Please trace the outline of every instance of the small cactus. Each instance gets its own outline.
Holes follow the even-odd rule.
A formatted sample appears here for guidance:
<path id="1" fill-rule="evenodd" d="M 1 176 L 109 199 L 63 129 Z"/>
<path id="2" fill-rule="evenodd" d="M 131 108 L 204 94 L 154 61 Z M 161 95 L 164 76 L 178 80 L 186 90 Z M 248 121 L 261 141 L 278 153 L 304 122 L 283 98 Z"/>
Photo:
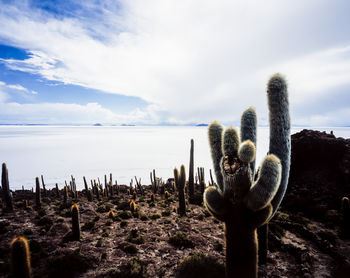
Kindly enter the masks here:
<path id="1" fill-rule="evenodd" d="M 250 108 L 243 113 L 241 121 L 241 138 L 236 129 L 229 126 L 225 131 L 219 123 L 213 122 L 209 127 L 208 134 L 215 174 L 216 174 L 217 184 L 207 188 L 204 194 L 204 204 L 208 211 L 218 219 L 225 222 L 226 252 L 226 278 L 241 277 L 257 278 L 257 252 L 258 248 L 257 237 L 257 228 L 268 222 L 277 210 L 285 192 L 288 180 L 290 161 L 290 126 L 287 87 L 283 78 L 278 74 L 271 77 L 268 84 L 267 92 L 270 115 L 270 146 L 269 153 L 263 161 L 256 179 L 254 177 L 256 134 L 256 117 L 254 109 Z"/>
<path id="2" fill-rule="evenodd" d="M 77 204 L 73 204 L 71 208 L 72 218 L 72 239 L 75 240 L 79 241 L 80 239 L 80 221 L 79 208 Z"/>
<path id="3" fill-rule="evenodd" d="M 174 174 L 175 184 L 178 191 L 179 201 L 179 208 L 178 213 L 179 211 L 180 216 L 184 216 L 186 214 L 186 210 L 185 193 L 184 193 L 186 181 L 185 166 L 183 165 L 181 165 L 180 172 L 179 174 L 178 169 L 175 168 L 174 170 Z"/>
<path id="4" fill-rule="evenodd" d="M 90 202 L 92 202 L 93 198 L 92 196 L 92 192 L 91 189 L 88 189 L 87 192 L 87 200 Z"/>
<path id="5" fill-rule="evenodd" d="M 32 277 L 31 272 L 31 262 L 30 255 L 29 246 L 28 242 L 26 238 L 19 236 L 21 237 L 15 237 L 12 241 L 10 246 L 10 250 L 11 272 L 13 278 L 28 278 Z"/>
<path id="6" fill-rule="evenodd" d="M 132 213 L 136 212 L 137 205 L 136 204 L 133 199 L 131 199 L 130 203 L 129 207 L 130 205 L 130 210 Z"/>
<path id="7" fill-rule="evenodd" d="M 67 208 L 68 206 L 68 188 L 65 184 L 64 189 L 64 196 L 63 194 L 64 199 L 63 202 L 65 207 Z"/>
<path id="8" fill-rule="evenodd" d="M 57 182 L 56 185 L 56 197 L 59 198 L 59 190 Z"/>
<path id="9" fill-rule="evenodd" d="M 110 210 L 108 213 L 108 218 L 114 219 L 115 215 L 115 214 L 113 210 Z"/>
<path id="10" fill-rule="evenodd" d="M 36 207 L 39 208 L 41 207 L 41 192 L 39 179 L 40 178 L 36 177 Z"/>
<path id="11" fill-rule="evenodd" d="M 83 176 L 84 186 L 86 194 L 87 194 L 88 190 L 88 186 L 85 176 Z"/>
<path id="12" fill-rule="evenodd" d="M 12 197 L 9 186 L 8 171 L 7 167 L 5 163 L 3 163 L 2 166 L 2 178 L 1 182 L 3 195 L 3 198 L 5 202 L 7 212 L 8 211 L 13 211 L 13 202 Z"/>
<path id="13" fill-rule="evenodd" d="M 170 198 L 171 194 L 166 190 L 164 193 L 165 199 L 168 200 Z"/>

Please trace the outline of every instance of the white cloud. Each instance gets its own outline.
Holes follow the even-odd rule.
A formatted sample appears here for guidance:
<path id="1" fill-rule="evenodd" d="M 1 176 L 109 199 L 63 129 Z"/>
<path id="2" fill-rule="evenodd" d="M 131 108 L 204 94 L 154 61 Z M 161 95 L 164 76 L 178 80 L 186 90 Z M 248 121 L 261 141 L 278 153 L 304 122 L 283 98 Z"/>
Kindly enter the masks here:
<path id="1" fill-rule="evenodd" d="M 8 88 L 21 91 L 27 92 L 28 90 L 21 85 L 17 84 L 18 85 L 7 85 Z"/>
<path id="2" fill-rule="evenodd" d="M 0 89 L 2 90 L 3 94 L 7 96 L 6 99 L 0 99 L 0 102 L 4 102 L 8 97 L 9 92 L 13 91 L 18 91 L 25 95 L 37 95 L 38 93 L 38 92 L 31 90 L 28 89 L 19 84 L 6 84 L 5 82 L 1 81 L 0 82 Z"/>
<path id="3" fill-rule="evenodd" d="M 9 68 L 41 75 L 46 79 L 93 88 L 107 92 L 140 97 L 159 108 L 147 112 L 135 111 L 139 116 L 143 113 L 161 121 L 163 112 L 167 110 L 167 121 L 180 123 L 191 122 L 206 122 L 216 119 L 223 121 L 238 121 L 241 111 L 251 105 L 256 106 L 261 118 L 266 118 L 265 84 L 269 76 L 277 71 L 287 75 L 290 86 L 291 105 L 298 105 L 320 94 L 326 94 L 339 85 L 348 84 L 350 79 L 349 37 L 337 35 L 336 28 L 344 29 L 346 24 L 335 26 L 340 13 L 344 8 L 339 4 L 316 1 L 206 1 L 187 1 L 140 0 L 128 1 L 118 1 L 119 10 L 111 1 L 102 6 L 91 4 L 82 4 L 82 10 L 96 10 L 100 18 L 88 17 L 56 17 L 23 5 L 19 8 L 6 4 L 0 13 L 0 25 L 7 28 L 0 28 L 0 36 L 15 45 L 30 50 L 30 57 L 23 61 L 1 59 Z"/>
<path id="4" fill-rule="evenodd" d="M 85 105 L 76 104 L 54 103 L 21 104 L 13 102 L 2 102 L 0 105 L 0 123 L 28 123 L 63 124 L 92 124 L 96 123 L 111 124 L 134 123 L 151 123 L 158 120 L 153 114 L 153 108 L 149 107 L 144 111 L 137 109 L 125 114 L 117 114 L 108 109 L 104 108 L 99 103 L 89 103 Z"/>

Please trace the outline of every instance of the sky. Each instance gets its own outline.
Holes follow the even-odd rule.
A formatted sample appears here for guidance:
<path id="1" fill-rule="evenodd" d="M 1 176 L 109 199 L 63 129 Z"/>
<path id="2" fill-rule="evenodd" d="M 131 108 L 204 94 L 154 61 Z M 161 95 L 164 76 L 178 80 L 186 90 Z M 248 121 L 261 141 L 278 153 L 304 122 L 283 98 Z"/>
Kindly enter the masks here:
<path id="1" fill-rule="evenodd" d="M 286 77 L 288 84 L 292 125 L 316 126 L 350 126 L 350 33 L 349 0 L 301 0 L 196 0 L 186 1 L 182 0 L 48 1 L 0 1 L 0 124 L 142 124 L 147 125 L 208 123 L 217 120 L 225 124 L 237 124 L 243 110 L 250 106 L 256 107 L 259 125 L 266 125 L 268 121 L 266 93 L 266 81 L 277 71 Z"/>

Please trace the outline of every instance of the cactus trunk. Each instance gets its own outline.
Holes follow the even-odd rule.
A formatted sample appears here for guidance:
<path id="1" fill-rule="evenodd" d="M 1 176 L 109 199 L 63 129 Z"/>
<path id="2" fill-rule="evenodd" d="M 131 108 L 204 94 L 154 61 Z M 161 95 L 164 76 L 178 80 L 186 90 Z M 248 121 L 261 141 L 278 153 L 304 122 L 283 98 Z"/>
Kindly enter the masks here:
<path id="1" fill-rule="evenodd" d="M 40 178 L 36 177 L 36 207 L 40 208 L 41 206 L 41 197 L 40 184 L 39 179 Z"/>
<path id="2" fill-rule="evenodd" d="M 259 260 L 259 264 L 263 265 L 267 263 L 267 259 L 268 243 L 268 223 L 266 223 L 266 224 L 258 228 L 258 241 L 259 247 L 258 245 Z"/>
<path id="3" fill-rule="evenodd" d="M 242 219 L 242 214 L 234 213 L 225 223 L 226 251 L 226 278 L 234 278 L 238 277 L 251 278 L 257 278 L 257 245 L 256 228 L 243 227 L 246 225 L 245 220 L 246 219 Z M 241 210 L 237 208 L 237 213 Z"/>
<path id="4" fill-rule="evenodd" d="M 31 261 L 30 256 L 29 245 L 27 239 L 23 237 L 17 237 L 12 240 L 10 248 L 11 250 L 10 261 L 11 259 L 11 277 L 16 278 L 28 278 L 32 277 L 31 272 Z"/>
<path id="5" fill-rule="evenodd" d="M 194 142 L 192 138 L 191 141 L 190 155 L 189 170 L 189 178 L 188 182 L 189 198 L 189 202 L 192 203 L 194 202 Z"/>
<path id="6" fill-rule="evenodd" d="M 75 204 L 74 204 L 71 209 L 72 217 L 72 239 L 75 240 L 79 241 L 80 239 L 80 224 L 79 207 Z"/>
<path id="7" fill-rule="evenodd" d="M 9 186 L 8 171 L 5 163 L 3 163 L 2 166 L 2 187 L 3 195 L 6 205 L 6 210 L 9 211 L 13 211 L 13 203 L 11 194 Z"/>

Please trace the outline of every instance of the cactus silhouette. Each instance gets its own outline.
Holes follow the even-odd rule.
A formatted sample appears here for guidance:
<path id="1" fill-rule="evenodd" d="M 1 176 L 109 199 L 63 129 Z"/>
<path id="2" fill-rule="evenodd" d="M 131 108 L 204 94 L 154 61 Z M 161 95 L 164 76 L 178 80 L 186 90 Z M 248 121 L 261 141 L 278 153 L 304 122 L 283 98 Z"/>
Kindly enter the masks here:
<path id="1" fill-rule="evenodd" d="M 41 192 L 39 179 L 40 178 L 36 177 L 36 207 L 39 208 L 41 207 Z"/>
<path id="2" fill-rule="evenodd" d="M 78 205 L 74 204 L 71 208 L 72 218 L 72 239 L 75 240 L 79 241 L 80 239 L 80 222 L 79 209 Z"/>
<path id="3" fill-rule="evenodd" d="M 186 213 L 185 193 L 184 192 L 186 181 L 185 166 L 183 165 L 181 165 L 180 171 L 180 175 L 177 168 L 174 169 L 174 174 L 175 184 L 178 191 L 179 197 L 179 208 L 178 213 L 179 211 L 180 216 L 184 216 Z"/>
<path id="4" fill-rule="evenodd" d="M 3 196 L 6 206 L 6 210 L 9 211 L 13 211 L 13 202 L 12 197 L 9 186 L 8 171 L 7 167 L 5 163 L 3 163 L 2 166 L 2 178 L 1 182 L 3 194 Z"/>
<path id="5" fill-rule="evenodd" d="M 63 191 L 64 195 L 63 194 L 64 199 L 63 202 L 65 207 L 67 208 L 68 206 L 68 187 L 66 186 L 64 186 L 64 193 Z"/>
<path id="6" fill-rule="evenodd" d="M 241 121 L 241 138 L 235 128 L 229 127 L 224 130 L 218 122 L 213 122 L 209 127 L 208 134 L 217 185 L 208 187 L 204 194 L 204 204 L 208 211 L 218 219 L 225 222 L 226 252 L 226 277 L 257 277 L 258 260 L 257 251 L 257 228 L 268 222 L 277 210 L 284 195 L 288 181 L 290 161 L 290 126 L 287 87 L 285 80 L 277 73 L 268 82 L 267 90 L 270 125 L 270 144 L 269 153 L 264 159 L 258 172 L 256 180 L 254 180 L 256 129 L 256 117 L 254 109 L 250 108 L 243 113 Z"/>
<path id="7" fill-rule="evenodd" d="M 194 202 L 194 141 L 192 138 L 191 140 L 190 156 L 189 169 L 188 187 L 189 197 L 189 203 L 193 204 Z"/>
<path id="8" fill-rule="evenodd" d="M 23 237 L 15 237 L 12 241 L 10 247 L 11 273 L 13 278 L 28 278 L 32 277 L 31 272 L 31 265 L 30 258 L 29 245 L 27 239 Z"/>

